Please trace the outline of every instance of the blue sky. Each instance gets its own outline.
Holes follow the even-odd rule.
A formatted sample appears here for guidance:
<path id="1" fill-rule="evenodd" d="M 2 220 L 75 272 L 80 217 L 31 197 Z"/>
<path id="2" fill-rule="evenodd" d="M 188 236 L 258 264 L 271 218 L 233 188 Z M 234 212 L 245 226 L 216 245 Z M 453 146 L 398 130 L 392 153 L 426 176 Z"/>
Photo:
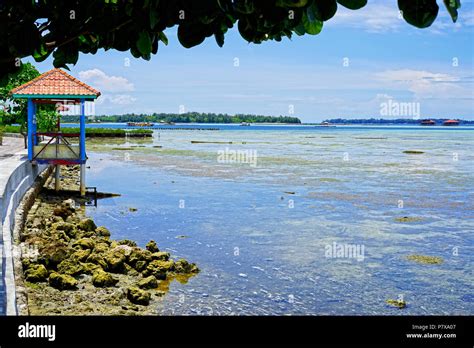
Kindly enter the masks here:
<path id="1" fill-rule="evenodd" d="M 474 1 L 463 0 L 458 22 L 452 23 L 441 1 L 439 14 L 435 23 L 428 29 L 416 29 L 400 18 L 395 0 L 369 0 L 369 4 L 361 10 L 351 11 L 340 7 L 335 17 L 324 24 L 322 32 L 316 36 L 307 35 L 280 42 L 267 42 L 260 45 L 249 44 L 241 38 L 236 29 L 227 33 L 224 48 L 219 48 L 213 38 L 208 38 L 202 45 L 189 49 L 181 47 L 176 36 L 176 30 L 168 30 L 169 46 L 159 46 L 158 54 L 148 61 L 134 59 L 129 53 L 102 51 L 95 55 L 81 55 L 78 64 L 71 68 L 71 74 L 103 92 L 95 107 L 95 114 L 108 114 L 194 111 L 235 114 L 241 113 L 297 116 L 305 122 L 314 122 L 337 117 L 349 118 L 372 117 L 394 118 L 443 117 L 474 119 Z M 35 64 L 42 73 L 52 68 L 52 60 Z M 382 111 L 386 105 L 390 106 L 388 114 Z"/>

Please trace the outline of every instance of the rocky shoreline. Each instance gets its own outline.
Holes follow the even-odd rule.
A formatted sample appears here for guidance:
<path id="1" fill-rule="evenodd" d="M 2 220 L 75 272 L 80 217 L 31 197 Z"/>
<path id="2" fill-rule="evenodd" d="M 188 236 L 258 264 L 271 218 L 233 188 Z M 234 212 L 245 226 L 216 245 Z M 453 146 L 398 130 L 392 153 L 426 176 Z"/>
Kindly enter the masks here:
<path id="1" fill-rule="evenodd" d="M 196 265 L 183 259 L 173 260 L 168 252 L 162 252 L 154 241 L 150 241 L 143 250 L 130 240 L 117 241 L 110 239 L 110 231 L 104 226 L 97 226 L 93 220 L 85 216 L 85 199 L 78 197 L 67 198 L 54 192 L 54 179 L 50 177 L 37 196 L 29 211 L 17 245 L 21 251 L 20 264 L 16 277 L 17 288 L 21 289 L 26 296 L 26 303 L 20 309 L 20 314 L 41 315 L 119 315 L 156 314 L 156 305 L 166 293 L 170 282 L 175 279 L 183 283 L 200 271 Z M 61 187 L 65 190 L 77 190 L 78 167 L 62 167 Z"/>

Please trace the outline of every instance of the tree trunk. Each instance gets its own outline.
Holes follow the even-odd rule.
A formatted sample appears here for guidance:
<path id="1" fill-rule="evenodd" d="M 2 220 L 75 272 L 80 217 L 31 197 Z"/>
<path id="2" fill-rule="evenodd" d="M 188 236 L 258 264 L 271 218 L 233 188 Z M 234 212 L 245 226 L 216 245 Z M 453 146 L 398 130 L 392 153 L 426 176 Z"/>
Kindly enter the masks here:
<path id="1" fill-rule="evenodd" d="M 23 124 L 21 124 L 20 128 L 20 132 L 24 139 L 24 148 L 27 149 L 27 132 L 25 132 L 25 128 L 28 128 Z"/>

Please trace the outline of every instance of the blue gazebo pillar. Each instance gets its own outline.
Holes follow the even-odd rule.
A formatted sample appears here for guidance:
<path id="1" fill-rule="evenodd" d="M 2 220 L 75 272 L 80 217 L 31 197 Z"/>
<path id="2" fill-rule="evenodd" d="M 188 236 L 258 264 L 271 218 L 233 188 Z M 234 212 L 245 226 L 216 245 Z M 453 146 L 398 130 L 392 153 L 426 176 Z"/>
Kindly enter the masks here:
<path id="1" fill-rule="evenodd" d="M 85 196 L 86 191 L 85 182 L 85 176 L 86 150 L 85 141 L 86 143 L 85 124 L 85 99 L 80 99 L 80 137 L 79 141 L 80 149 L 80 158 L 81 162 L 80 167 L 80 192 L 81 196 Z"/>
<path id="2" fill-rule="evenodd" d="M 34 144 L 33 139 L 33 134 L 36 132 L 34 128 L 35 128 L 34 120 L 35 118 L 35 110 L 33 101 L 30 97 L 27 100 L 27 139 L 28 155 L 28 159 L 31 161 L 33 158 L 33 148 Z"/>

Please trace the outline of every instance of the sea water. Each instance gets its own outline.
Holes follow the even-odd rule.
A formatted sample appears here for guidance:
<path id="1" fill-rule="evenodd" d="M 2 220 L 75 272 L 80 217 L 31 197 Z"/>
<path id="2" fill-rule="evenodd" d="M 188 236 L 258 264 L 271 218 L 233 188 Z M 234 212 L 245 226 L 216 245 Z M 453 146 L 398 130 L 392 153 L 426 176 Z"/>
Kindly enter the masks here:
<path id="1" fill-rule="evenodd" d="M 87 186 L 97 186 L 98 191 L 120 193 L 121 197 L 100 200 L 97 207 L 88 207 L 87 212 L 98 224 L 108 226 L 114 239 L 133 239 L 142 247 L 150 240 L 155 240 L 162 250 L 196 263 L 202 272 L 188 279 L 172 279 L 160 286 L 168 292 L 156 310 L 158 314 L 194 315 L 391 315 L 474 314 L 474 128 L 412 127 L 336 127 L 226 126 L 217 131 L 155 130 L 152 139 L 88 140 L 88 157 Z M 420 264 L 406 258 L 410 255 L 425 255 L 443 258 L 441 264 Z M 401 310 L 387 305 L 387 299 L 403 299 L 408 306 Z"/>

